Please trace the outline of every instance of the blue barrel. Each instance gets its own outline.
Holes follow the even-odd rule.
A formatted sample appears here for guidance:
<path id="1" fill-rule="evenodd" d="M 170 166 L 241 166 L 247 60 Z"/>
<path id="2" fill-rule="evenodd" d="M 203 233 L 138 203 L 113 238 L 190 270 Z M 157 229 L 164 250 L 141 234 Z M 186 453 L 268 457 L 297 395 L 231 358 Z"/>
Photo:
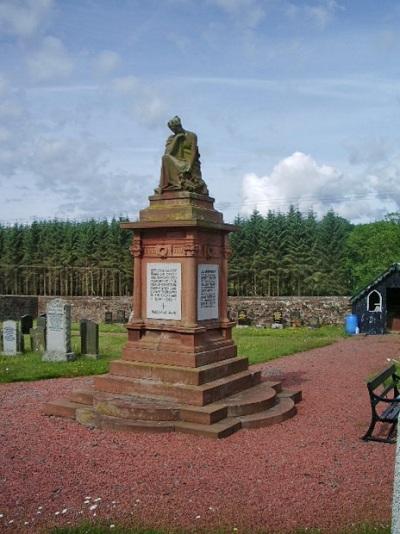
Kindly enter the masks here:
<path id="1" fill-rule="evenodd" d="M 345 316 L 345 332 L 349 335 L 355 335 L 358 328 L 358 320 L 357 315 L 351 314 Z"/>

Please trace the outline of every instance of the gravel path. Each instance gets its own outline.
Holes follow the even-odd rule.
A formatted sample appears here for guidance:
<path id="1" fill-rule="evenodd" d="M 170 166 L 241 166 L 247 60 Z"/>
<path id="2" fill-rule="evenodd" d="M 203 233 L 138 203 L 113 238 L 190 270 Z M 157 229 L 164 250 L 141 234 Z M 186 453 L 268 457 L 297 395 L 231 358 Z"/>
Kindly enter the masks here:
<path id="1" fill-rule="evenodd" d="M 262 366 L 266 375 L 283 379 L 284 385 L 302 389 L 304 399 L 298 406 L 298 416 L 288 421 L 269 428 L 241 431 L 226 439 L 217 441 L 185 434 L 135 434 L 89 430 L 69 420 L 45 417 L 40 414 L 41 403 L 61 396 L 70 390 L 90 384 L 91 378 L 63 379 L 0 385 L 0 531 L 38 532 L 41 527 L 80 522 L 92 518 L 108 524 L 126 522 L 156 526 L 204 530 L 219 527 L 237 528 L 238 532 L 271 531 L 309 527 L 327 528 L 334 532 L 341 526 L 367 521 L 388 523 L 390 519 L 395 446 L 376 443 L 364 443 L 359 439 L 369 424 L 369 403 L 365 380 L 388 365 L 386 359 L 400 356 L 400 337 L 388 335 L 347 339 L 330 346 L 274 361 Z"/>

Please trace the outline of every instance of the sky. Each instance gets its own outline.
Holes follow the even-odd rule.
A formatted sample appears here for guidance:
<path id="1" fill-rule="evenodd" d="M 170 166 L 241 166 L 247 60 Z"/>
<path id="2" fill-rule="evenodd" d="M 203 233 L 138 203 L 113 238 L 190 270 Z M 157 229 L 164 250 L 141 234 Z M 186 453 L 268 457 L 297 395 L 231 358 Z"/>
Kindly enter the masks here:
<path id="1" fill-rule="evenodd" d="M 184 128 L 197 133 L 204 180 L 228 223 L 238 215 L 247 216 L 255 209 L 264 214 L 269 210 L 286 211 L 291 204 L 305 212 L 312 209 L 320 218 L 330 209 L 356 223 L 374 221 L 400 209 L 400 0 L 199 0 L 0 0 L 0 224 L 28 223 L 36 219 L 76 219 L 126 217 L 134 221 L 159 183 L 160 161 L 169 132 L 166 123 L 173 115 L 180 115 Z"/>

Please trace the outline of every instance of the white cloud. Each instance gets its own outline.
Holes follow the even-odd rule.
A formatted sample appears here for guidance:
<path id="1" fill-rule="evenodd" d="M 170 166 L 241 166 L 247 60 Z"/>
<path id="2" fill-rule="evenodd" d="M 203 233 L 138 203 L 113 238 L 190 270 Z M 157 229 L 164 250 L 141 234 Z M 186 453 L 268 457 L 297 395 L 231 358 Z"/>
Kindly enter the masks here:
<path id="1" fill-rule="evenodd" d="M 291 3 L 287 6 L 286 12 L 289 17 L 298 21 L 302 19 L 308 20 L 314 24 L 317 27 L 322 30 L 334 19 L 338 11 L 345 9 L 335 0 L 321 0 L 313 4 L 306 4 L 301 6 Z"/>
<path id="2" fill-rule="evenodd" d="M 0 4 L 0 33 L 26 38 L 31 36 L 36 33 L 39 28 L 46 20 L 49 14 L 53 4 L 53 0 L 2 0 Z"/>
<path id="3" fill-rule="evenodd" d="M 257 0 L 208 0 L 221 9 L 234 19 L 239 25 L 248 27 L 249 28 L 254 28 L 259 25 L 265 16 L 265 4 L 269 2 Z"/>
<path id="4" fill-rule="evenodd" d="M 94 65 L 95 71 L 101 75 L 105 76 L 116 70 L 121 64 L 121 58 L 115 51 L 105 50 L 98 54 L 94 61 Z"/>
<path id="5" fill-rule="evenodd" d="M 123 96 L 129 111 L 134 118 L 140 123 L 149 127 L 156 127 L 164 123 L 167 115 L 167 107 L 165 101 L 160 95 L 157 89 L 142 82 L 140 79 L 133 76 L 126 76 L 114 80 L 112 85 L 113 89 L 118 95 Z"/>
<path id="6" fill-rule="evenodd" d="M 68 78 L 72 72 L 74 66 L 73 62 L 61 40 L 52 36 L 48 36 L 43 39 L 41 47 L 33 53 L 27 58 L 27 62 L 30 74 L 34 82 L 56 81 L 56 80 Z"/>
<path id="7" fill-rule="evenodd" d="M 246 174 L 243 179 L 242 186 L 242 204 L 241 211 L 244 215 L 248 215 L 255 209 L 264 214 L 269 210 L 278 211 L 286 211 L 291 204 L 299 208 L 303 213 L 311 209 L 321 217 L 331 208 L 341 215 L 354 221 L 359 221 L 382 217 L 387 212 L 400 210 L 400 158 L 384 164 L 372 171 L 364 170 L 361 175 L 345 175 L 334 167 L 327 165 L 320 165 L 309 155 L 300 152 L 296 152 L 279 162 L 273 169 L 270 175 L 260 177 L 253 173 Z"/>

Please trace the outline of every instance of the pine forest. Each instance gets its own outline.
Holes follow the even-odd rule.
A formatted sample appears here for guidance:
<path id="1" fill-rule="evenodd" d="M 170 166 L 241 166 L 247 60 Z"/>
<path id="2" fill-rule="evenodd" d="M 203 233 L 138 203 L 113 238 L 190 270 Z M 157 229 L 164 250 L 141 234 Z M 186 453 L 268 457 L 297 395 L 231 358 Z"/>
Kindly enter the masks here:
<path id="1" fill-rule="evenodd" d="M 271 212 L 264 216 L 257 212 L 246 218 L 237 216 L 235 222 L 239 230 L 230 236 L 232 252 L 229 267 L 229 294 L 240 296 L 338 295 L 349 295 L 364 286 L 395 262 L 400 261 L 400 214 L 390 214 L 380 221 L 355 225 L 331 211 L 319 220 L 312 211 L 305 214 L 292 207 L 287 213 Z M 91 220 L 83 222 L 59 221 L 36 221 L 29 225 L 0 226 L 0 295 L 72 295 L 107 296 L 130 295 L 132 288 L 132 259 L 129 251 L 132 235 L 129 231 L 120 229 L 121 220 Z"/>

